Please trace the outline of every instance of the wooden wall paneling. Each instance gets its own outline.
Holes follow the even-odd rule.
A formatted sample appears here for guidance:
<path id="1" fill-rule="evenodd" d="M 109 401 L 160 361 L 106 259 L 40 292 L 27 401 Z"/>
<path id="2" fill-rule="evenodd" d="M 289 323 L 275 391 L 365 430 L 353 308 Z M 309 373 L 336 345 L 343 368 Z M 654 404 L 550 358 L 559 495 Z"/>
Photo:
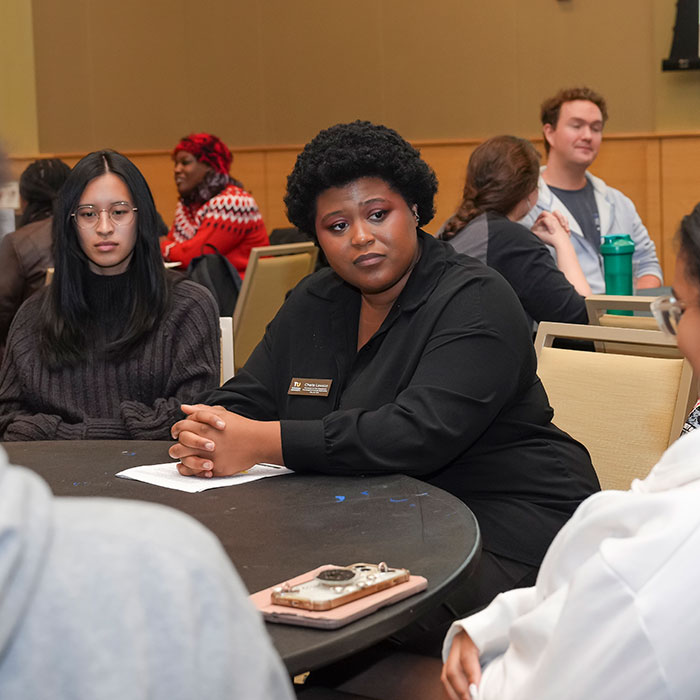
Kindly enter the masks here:
<path id="1" fill-rule="evenodd" d="M 662 217 L 665 242 L 663 264 L 666 284 L 673 284 L 673 275 L 676 251 L 673 239 L 683 216 L 689 213 L 700 200 L 700 176 L 697 171 L 700 160 L 700 136 L 661 138 L 661 149 Z"/>
<path id="2" fill-rule="evenodd" d="M 697 165 L 700 161 L 700 134 L 608 135 L 592 171 L 631 198 L 656 244 L 666 283 L 672 284 L 675 255 L 673 239 L 681 218 L 690 211 L 700 199 L 700 178 Z M 288 226 L 283 200 L 286 189 L 286 178 L 293 168 L 300 146 L 285 146 L 250 147 L 235 149 L 232 171 L 253 193 L 262 211 L 268 230 Z M 435 218 L 425 229 L 434 234 L 460 203 L 468 159 L 479 140 L 472 139 L 439 142 L 415 141 L 422 155 L 435 171 L 439 181 Z M 152 190 L 157 207 L 167 224 L 171 223 L 177 199 L 169 151 L 151 151 L 125 152 L 143 172 Z M 37 157 L 60 157 L 72 166 L 81 154 L 68 154 L 17 155 L 11 157 L 12 173 L 17 179 L 25 167 Z M 532 139 L 539 150 L 543 150 L 540 140 Z"/>
<path id="3" fill-rule="evenodd" d="M 276 149 L 268 151 L 265 156 L 267 215 L 265 221 L 268 232 L 272 231 L 274 228 L 287 227 L 291 225 L 287 219 L 283 199 L 286 192 L 287 177 L 292 170 L 298 153 L 301 149 L 291 147 L 287 149 Z"/>
<path id="4" fill-rule="evenodd" d="M 124 153 L 137 166 L 144 176 L 153 195 L 156 208 L 168 226 L 172 224 L 178 197 L 173 175 L 173 163 L 169 152 L 159 151 L 141 152 L 130 154 Z"/>
<path id="5" fill-rule="evenodd" d="M 254 149 L 236 150 L 231 149 L 234 157 L 231 169 L 231 175 L 242 182 L 246 190 L 252 194 L 263 216 L 266 226 L 270 209 L 267 199 L 265 154 L 263 150 Z"/>
<path id="6" fill-rule="evenodd" d="M 646 174 L 647 162 L 646 139 L 630 140 L 604 139 L 599 155 L 591 168 L 592 173 L 602 178 L 607 184 L 620 190 L 633 201 L 642 219 L 646 222 L 647 216 L 646 206 L 647 184 Z"/>
<path id="7" fill-rule="evenodd" d="M 461 201 L 465 180 L 467 165 L 470 155 L 479 142 L 465 144 L 417 145 L 423 158 L 434 170 L 438 179 L 439 186 L 435 204 L 436 213 L 434 219 L 424 228 L 434 235 L 440 227 L 455 211 Z"/>
<path id="8" fill-rule="evenodd" d="M 600 153 L 590 171 L 605 180 L 607 184 L 618 189 L 631 199 L 656 246 L 658 257 L 666 277 L 663 254 L 665 245 L 661 213 L 661 193 L 660 152 L 658 139 L 654 137 L 633 137 L 605 137 Z"/>
<path id="9" fill-rule="evenodd" d="M 657 249 L 657 255 L 662 267 L 665 280 L 668 274 L 664 264 L 665 254 L 668 244 L 663 226 L 661 194 L 662 190 L 661 167 L 661 147 L 659 139 L 647 139 L 645 143 L 646 149 L 646 216 L 643 220 Z"/>

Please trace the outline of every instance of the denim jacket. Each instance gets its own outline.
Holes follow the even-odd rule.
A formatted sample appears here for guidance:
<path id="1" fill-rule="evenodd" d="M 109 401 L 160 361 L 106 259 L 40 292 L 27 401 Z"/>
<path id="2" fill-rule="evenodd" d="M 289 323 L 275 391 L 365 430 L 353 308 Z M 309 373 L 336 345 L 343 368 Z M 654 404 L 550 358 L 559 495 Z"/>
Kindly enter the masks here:
<path id="1" fill-rule="evenodd" d="M 663 280 L 661 268 L 656 255 L 656 249 L 631 200 L 619 191 L 609 186 L 601 179 L 587 172 L 586 176 L 593 186 L 600 220 L 601 238 L 606 235 L 621 234 L 629 234 L 635 245 L 633 261 L 635 279 L 647 274 L 656 275 L 662 284 Z M 569 221 L 572 241 L 580 263 L 593 294 L 605 293 L 605 286 L 602 256 L 584 236 L 576 219 L 540 176 L 539 181 L 539 196 L 535 207 L 519 222 L 530 228 L 541 212 L 557 210 L 563 213 Z"/>

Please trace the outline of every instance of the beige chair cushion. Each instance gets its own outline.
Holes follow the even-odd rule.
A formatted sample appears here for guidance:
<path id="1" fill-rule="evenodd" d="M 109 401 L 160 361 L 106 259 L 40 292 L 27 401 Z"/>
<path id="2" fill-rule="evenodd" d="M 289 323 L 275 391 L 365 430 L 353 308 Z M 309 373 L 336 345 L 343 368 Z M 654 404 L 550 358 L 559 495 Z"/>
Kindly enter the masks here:
<path id="1" fill-rule="evenodd" d="M 555 412 L 554 423 L 588 448 L 603 488 L 627 489 L 633 478 L 644 478 L 673 439 L 671 432 L 683 369 L 683 360 L 586 352 L 543 347 L 539 357 L 538 372 Z"/>
<path id="2" fill-rule="evenodd" d="M 266 328 L 284 302 L 286 294 L 304 277 L 314 271 L 318 250 L 312 242 L 265 247 L 253 248 L 242 287 L 236 305 L 233 320 L 236 371 L 243 366 L 254 349 L 263 337 Z"/>

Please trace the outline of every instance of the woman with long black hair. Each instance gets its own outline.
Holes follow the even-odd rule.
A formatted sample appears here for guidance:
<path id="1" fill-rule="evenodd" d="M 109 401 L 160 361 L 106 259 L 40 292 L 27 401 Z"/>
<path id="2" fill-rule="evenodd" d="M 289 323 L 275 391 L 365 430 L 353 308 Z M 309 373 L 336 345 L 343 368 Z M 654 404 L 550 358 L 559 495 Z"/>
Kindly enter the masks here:
<path id="1" fill-rule="evenodd" d="M 217 310 L 211 295 L 203 288 L 164 270 L 158 242 L 158 219 L 150 190 L 140 171 L 125 157 L 113 151 L 100 151 L 87 155 L 71 171 L 56 205 L 54 225 L 54 278 L 46 290 L 28 300 L 20 309 L 11 328 L 0 374 L 0 437 L 4 440 L 114 438 L 167 439 L 171 423 L 179 414 L 179 404 L 216 385 L 219 366 Z"/>

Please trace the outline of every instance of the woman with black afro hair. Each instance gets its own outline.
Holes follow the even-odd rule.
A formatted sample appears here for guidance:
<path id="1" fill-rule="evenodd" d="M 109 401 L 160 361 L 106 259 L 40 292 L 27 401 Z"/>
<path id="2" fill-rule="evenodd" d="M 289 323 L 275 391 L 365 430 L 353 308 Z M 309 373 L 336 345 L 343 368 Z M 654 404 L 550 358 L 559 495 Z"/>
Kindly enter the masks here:
<path id="1" fill-rule="evenodd" d="M 286 203 L 291 223 L 316 237 L 331 266 L 306 278 L 292 292 L 238 376 L 208 396 L 204 404 L 182 407 L 187 417 L 173 426 L 172 435 L 180 441 L 169 450 L 182 472 L 206 477 L 237 473 L 260 461 L 284 464 L 295 472 L 354 475 L 403 472 L 446 490 L 467 503 L 480 523 L 483 551 L 476 573 L 450 600 L 453 611 L 472 610 L 489 602 L 499 591 L 534 583 L 540 561 L 553 537 L 582 500 L 600 487 L 584 447 L 551 424 L 552 412 L 538 377 L 528 321 L 512 289 L 500 275 L 419 229 L 432 218 L 436 178 L 417 151 L 391 129 L 360 121 L 323 130 L 303 149 L 288 180 Z M 444 618 L 432 613 L 430 622 L 447 625 L 454 615 L 445 609 Z"/>

